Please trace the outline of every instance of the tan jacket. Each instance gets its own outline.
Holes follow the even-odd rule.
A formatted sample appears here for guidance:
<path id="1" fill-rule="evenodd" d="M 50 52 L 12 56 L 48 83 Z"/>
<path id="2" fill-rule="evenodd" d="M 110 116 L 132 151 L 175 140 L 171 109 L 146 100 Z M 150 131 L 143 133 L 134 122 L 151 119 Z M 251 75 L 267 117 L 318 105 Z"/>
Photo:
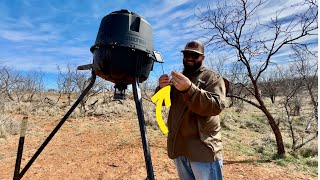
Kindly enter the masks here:
<path id="1" fill-rule="evenodd" d="M 169 132 L 167 142 L 168 157 L 173 159 L 179 156 L 186 156 L 189 160 L 199 162 L 210 162 L 223 159 L 223 155 L 222 151 L 223 147 L 221 139 L 221 131 L 219 116 L 220 113 L 224 107 L 224 104 L 226 92 L 226 85 L 223 79 L 220 75 L 205 67 L 201 67 L 198 71 L 188 76 L 192 83 L 191 88 L 186 92 L 180 92 L 176 89 L 172 87 L 171 94 L 171 106 L 168 118 L 168 126 Z"/>

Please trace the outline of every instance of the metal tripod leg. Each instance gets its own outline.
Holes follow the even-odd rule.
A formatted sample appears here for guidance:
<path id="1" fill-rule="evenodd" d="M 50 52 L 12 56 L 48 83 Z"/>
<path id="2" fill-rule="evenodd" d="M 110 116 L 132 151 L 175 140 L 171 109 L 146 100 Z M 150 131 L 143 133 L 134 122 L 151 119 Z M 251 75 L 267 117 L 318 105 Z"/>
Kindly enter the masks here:
<path id="1" fill-rule="evenodd" d="M 133 90 L 134 98 L 136 106 L 139 123 L 140 130 L 142 142 L 143 144 L 144 154 L 147 171 L 148 176 L 147 179 L 152 180 L 154 180 L 154 176 L 152 164 L 150 151 L 149 146 L 147 139 L 146 133 L 145 122 L 142 105 L 141 97 L 141 93 L 139 85 L 139 77 L 138 79 L 136 76 L 135 81 L 133 84 Z"/>
<path id="2" fill-rule="evenodd" d="M 26 165 L 20 173 L 18 179 L 21 179 L 26 172 L 30 167 L 32 164 L 40 154 L 45 147 L 50 141 L 56 133 L 61 127 L 74 110 L 82 100 L 92 87 L 95 82 L 96 78 L 96 74 L 92 70 L 91 82 L 81 94 L 77 100 L 72 106 L 59 123 L 50 134 L 43 143 Z M 17 180 L 17 177 L 16 178 Z"/>
<path id="3" fill-rule="evenodd" d="M 13 180 L 18 180 L 20 179 L 19 174 L 21 162 L 23 151 L 24 142 L 26 131 L 27 125 L 27 121 L 28 117 L 24 117 L 21 123 L 20 128 L 21 126 L 20 135 L 18 149 L 17 154 L 15 168 Z"/>

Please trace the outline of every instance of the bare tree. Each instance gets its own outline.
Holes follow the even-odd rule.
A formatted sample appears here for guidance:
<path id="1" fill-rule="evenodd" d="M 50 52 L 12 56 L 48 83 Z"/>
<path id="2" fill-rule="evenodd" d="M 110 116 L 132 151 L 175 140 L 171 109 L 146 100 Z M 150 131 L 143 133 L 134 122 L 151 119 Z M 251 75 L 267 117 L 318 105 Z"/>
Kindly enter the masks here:
<path id="1" fill-rule="evenodd" d="M 294 53 L 293 58 L 295 60 L 294 71 L 295 72 L 302 78 L 302 82 L 308 93 L 314 110 L 314 117 L 317 121 L 318 119 L 318 100 L 317 96 L 318 84 L 317 85 L 318 79 L 318 59 L 317 52 L 313 52 L 309 50 L 306 46 L 293 46 Z"/>
<path id="2" fill-rule="evenodd" d="M 292 67 L 293 71 L 292 72 L 296 74 L 300 77 L 300 81 L 301 83 L 302 89 L 307 91 L 308 98 L 311 102 L 313 112 L 311 117 L 308 117 L 309 120 L 307 121 L 306 128 L 301 132 L 302 136 L 300 138 L 302 143 L 298 144 L 294 140 L 292 146 L 293 150 L 299 149 L 305 145 L 309 142 L 317 138 L 318 136 L 318 100 L 317 95 L 318 89 L 317 84 L 318 78 L 317 73 L 318 75 L 318 59 L 317 52 L 313 52 L 309 50 L 306 46 L 293 46 L 294 53 L 293 58 L 295 61 Z M 302 101 L 297 101 L 300 102 Z"/>
<path id="3" fill-rule="evenodd" d="M 25 83 L 24 90 L 28 92 L 27 94 L 26 101 L 32 102 L 34 98 L 34 96 L 38 95 L 38 99 L 42 100 L 42 94 L 44 91 L 44 85 L 43 81 L 44 73 L 40 71 L 36 72 L 32 72 L 27 74 L 24 79 L 25 79 Z"/>
<path id="4" fill-rule="evenodd" d="M 270 98 L 270 99 L 273 105 L 276 101 L 276 97 L 279 95 L 281 86 L 282 77 L 281 75 L 282 69 L 275 65 L 274 68 L 269 68 L 269 70 L 264 74 L 262 74 L 261 79 L 260 87 L 263 94 L 263 96 Z"/>
<path id="5" fill-rule="evenodd" d="M 88 72 L 84 71 L 77 71 L 76 65 L 72 65 L 68 64 L 64 73 L 58 65 L 58 68 L 60 72 L 58 80 L 58 84 L 59 92 L 61 92 L 67 94 L 68 101 L 68 105 L 71 105 L 71 96 L 72 94 L 76 94 L 80 95 L 85 89 L 87 87 L 91 80 L 90 75 Z M 103 84 L 103 80 L 98 78 L 93 86 L 82 100 L 79 107 L 80 108 L 80 112 L 82 115 L 86 115 L 88 110 L 87 107 L 87 103 L 90 98 L 97 95 L 101 93 L 104 88 L 108 88 L 108 84 Z M 98 101 L 97 99 L 96 101 L 89 105 L 93 110 L 95 106 Z"/>
<path id="6" fill-rule="evenodd" d="M 224 48 L 237 55 L 236 64 L 240 64 L 246 70 L 246 82 L 239 82 L 243 88 L 255 98 L 255 102 L 249 99 L 238 95 L 230 94 L 228 96 L 240 99 L 260 109 L 266 116 L 275 136 L 277 147 L 277 151 L 278 155 L 285 155 L 285 149 L 281 132 L 273 116 L 265 104 L 264 99 L 261 97 L 259 83 L 262 75 L 270 65 L 273 56 L 285 47 L 294 43 L 301 43 L 300 39 L 317 34 L 318 27 L 317 22 L 318 9 L 316 1 L 304 1 L 299 4 L 299 7 L 307 7 L 306 9 L 302 8 L 295 16 L 287 17 L 289 20 L 286 21 L 280 17 L 281 12 L 274 12 L 275 16 L 268 21 L 261 23 L 254 18 L 255 14 L 263 11 L 263 6 L 266 5 L 267 1 L 234 0 L 216 4 L 215 8 L 208 7 L 208 11 L 204 12 L 200 10 L 198 17 L 202 27 L 209 32 L 205 35 L 208 39 L 207 45 L 215 50 Z"/>
<path id="7" fill-rule="evenodd" d="M 30 73 L 23 74 L 20 72 L 15 71 L 5 66 L 0 66 L 0 95 L 5 98 L 8 98 L 13 101 L 17 100 L 18 102 L 22 100 L 30 101 L 31 102 L 36 94 L 40 96 L 44 89 L 43 79 L 44 73 L 37 71 Z"/>
<path id="8" fill-rule="evenodd" d="M 0 69 L 0 95 L 4 95 L 1 97 L 7 97 L 11 100 L 14 101 L 13 94 L 13 90 L 15 85 L 21 81 L 21 77 L 19 74 L 15 73 L 9 68 L 5 66 L 1 66 Z"/>
<path id="9" fill-rule="evenodd" d="M 59 71 L 59 73 L 57 83 L 59 91 L 59 93 L 62 93 L 67 95 L 68 103 L 67 105 L 71 105 L 71 97 L 72 93 L 74 93 L 76 88 L 76 84 L 74 82 L 75 70 L 76 70 L 74 66 L 72 69 L 72 66 L 68 64 L 66 68 L 67 69 L 63 71 L 60 66 L 57 66 L 57 68 Z"/>
<path id="10" fill-rule="evenodd" d="M 309 113 L 304 112 L 300 113 L 302 108 L 302 101 L 312 102 L 311 103 L 313 106 L 313 100 L 312 95 L 309 94 L 308 87 L 306 87 L 307 82 L 305 81 L 310 81 L 311 77 L 307 78 L 307 80 L 297 72 L 302 69 L 301 63 L 301 59 L 298 60 L 300 61 L 296 61 L 289 66 L 290 67 L 282 72 L 281 92 L 283 93 L 283 97 L 280 101 L 280 104 L 282 104 L 286 114 L 285 123 L 289 129 L 290 135 L 292 140 L 292 144 L 291 149 L 296 150 L 302 147 L 311 141 L 317 138 L 318 134 L 317 126 L 311 126 L 313 125 L 317 125 L 317 120 L 312 112 L 311 118 Z M 313 87 L 312 91 L 316 91 L 318 89 Z M 313 109 L 318 108 L 312 106 Z M 298 55 L 301 56 L 301 54 Z M 306 66 L 303 67 L 306 68 Z M 304 96 L 304 98 L 301 97 Z"/>
<path id="11" fill-rule="evenodd" d="M 17 72 L 12 72 L 12 76 L 15 77 L 15 82 L 11 84 L 10 91 L 11 93 L 15 98 L 18 102 L 23 101 L 27 101 L 31 102 L 37 93 L 40 97 L 44 87 L 42 80 L 43 74 L 44 73 L 38 72 L 34 72 L 25 74 L 21 74 Z"/>
<path id="12" fill-rule="evenodd" d="M 111 98 L 110 91 L 112 91 L 114 86 L 113 83 L 110 82 L 103 79 L 98 78 L 97 81 L 99 81 L 99 83 L 97 83 L 97 88 L 100 89 L 101 89 L 101 91 L 103 99 L 102 104 L 103 102 L 103 104 L 108 102 Z"/>
<path id="13" fill-rule="evenodd" d="M 101 93 L 104 86 L 101 85 L 102 81 L 101 79 L 98 79 L 93 86 L 82 100 L 80 103 L 80 113 L 85 116 L 88 110 L 86 107 L 86 105 L 88 101 L 91 97 L 95 96 Z M 91 79 L 89 74 L 82 71 L 75 71 L 73 80 L 76 85 L 77 93 L 80 95 L 90 83 Z M 98 101 L 98 99 L 88 106 L 90 106 L 93 110 Z"/>
<path id="14" fill-rule="evenodd" d="M 297 107 L 299 108 L 298 113 L 300 113 L 300 109 L 301 105 L 299 103 L 297 106 L 296 102 L 301 101 L 301 98 L 298 98 L 298 94 L 300 94 L 302 89 L 302 84 L 301 80 L 298 76 L 297 77 L 293 71 L 292 64 L 290 67 L 286 69 L 282 69 L 281 73 L 281 86 L 279 87 L 281 92 L 283 93 L 282 98 L 280 101 L 285 111 L 286 117 L 284 118 L 285 120 L 284 124 L 286 124 L 289 129 L 290 134 L 292 141 L 292 149 L 296 146 L 297 142 L 297 136 L 296 134 L 298 130 L 297 126 L 295 124 L 295 120 L 294 116 L 298 115 L 297 112 Z"/>

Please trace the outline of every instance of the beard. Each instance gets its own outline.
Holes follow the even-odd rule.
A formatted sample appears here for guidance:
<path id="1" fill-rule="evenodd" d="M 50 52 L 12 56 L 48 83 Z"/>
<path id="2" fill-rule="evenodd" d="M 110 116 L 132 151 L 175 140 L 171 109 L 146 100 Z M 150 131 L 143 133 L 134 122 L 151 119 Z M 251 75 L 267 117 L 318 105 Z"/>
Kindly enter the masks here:
<path id="1" fill-rule="evenodd" d="M 189 74 L 197 71 L 202 65 L 202 61 L 194 62 L 194 64 L 192 65 L 188 64 L 186 61 L 183 61 L 184 68 L 183 69 L 183 74 Z"/>

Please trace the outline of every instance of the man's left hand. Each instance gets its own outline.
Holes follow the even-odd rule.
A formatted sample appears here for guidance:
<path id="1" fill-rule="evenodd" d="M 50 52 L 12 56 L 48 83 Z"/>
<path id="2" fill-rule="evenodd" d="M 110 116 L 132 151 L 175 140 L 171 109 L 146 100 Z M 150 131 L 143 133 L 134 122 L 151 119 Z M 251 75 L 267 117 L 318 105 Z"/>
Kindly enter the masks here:
<path id="1" fill-rule="evenodd" d="M 190 80 L 185 76 L 181 73 L 180 72 L 172 71 L 171 76 L 172 74 L 172 78 L 171 80 L 176 89 L 180 91 L 186 91 L 190 89 L 188 88 L 190 88 L 192 84 Z"/>

